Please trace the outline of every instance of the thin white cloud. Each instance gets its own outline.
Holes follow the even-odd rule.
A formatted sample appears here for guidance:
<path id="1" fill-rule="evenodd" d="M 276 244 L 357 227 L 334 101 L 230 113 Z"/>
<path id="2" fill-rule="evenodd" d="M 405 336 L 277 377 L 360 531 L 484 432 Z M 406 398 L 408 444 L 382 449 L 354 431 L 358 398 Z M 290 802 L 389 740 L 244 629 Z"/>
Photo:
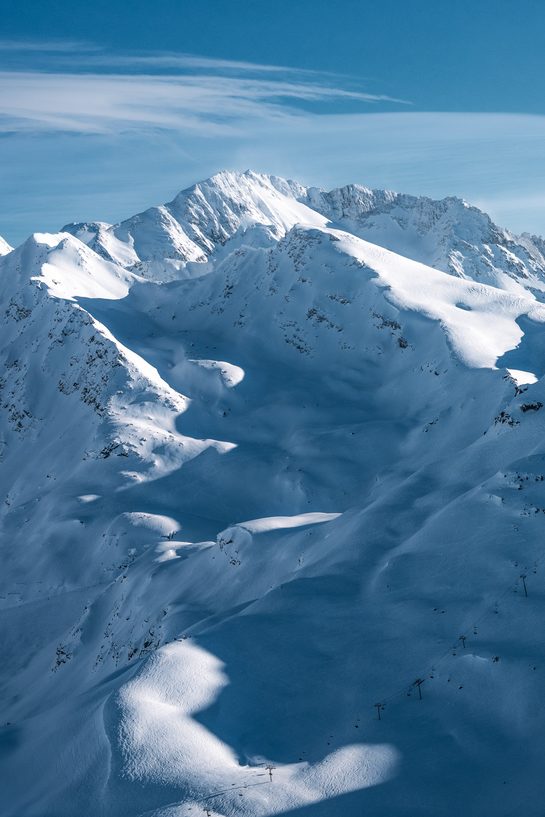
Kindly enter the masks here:
<path id="1" fill-rule="evenodd" d="M 389 97 L 348 90 L 318 83 L 285 78 L 191 74 L 182 76 L 107 74 L 90 74 L 5 71 L 0 73 L 0 131 L 58 130 L 89 133 L 117 132 L 121 129 L 161 128 L 197 132 L 210 136 L 243 131 L 248 122 L 295 119 L 303 115 L 296 106 L 336 101 L 370 103 L 393 101 Z"/>
<path id="2" fill-rule="evenodd" d="M 0 39 L 0 52 L 28 58 L 32 54 L 46 58 L 50 57 L 50 62 L 56 66 L 63 63 L 63 55 L 69 55 L 70 65 L 74 68 L 88 69 L 105 68 L 113 69 L 126 68 L 154 70 L 175 69 L 186 70 L 190 69 L 214 71 L 230 71 L 254 73 L 297 73 L 301 75 L 315 75 L 319 72 L 303 69 L 292 69 L 286 66 L 266 64 L 206 57 L 185 53 L 166 51 L 138 53 L 112 53 L 105 50 L 100 46 L 87 41 L 51 40 L 45 41 Z"/>
<path id="3" fill-rule="evenodd" d="M 25 59 L 34 54 L 36 58 L 35 62 L 43 61 L 49 62 L 49 70 L 62 71 L 66 66 L 83 71 L 110 69 L 115 73 L 119 69 L 145 69 L 149 72 L 171 69 L 183 71 L 192 70 L 213 72 L 263 73 L 294 75 L 304 78 L 312 77 L 352 79 L 351 77 L 327 71 L 289 67 L 284 65 L 207 57 L 183 52 L 161 51 L 148 51 L 140 53 L 128 52 L 110 52 L 100 45 L 87 41 L 51 40 L 47 41 L 31 40 L 9 40 L 0 38 L 0 52 Z"/>
<path id="4" fill-rule="evenodd" d="M 203 57 L 191 54 L 168 52 L 161 52 L 157 53 L 135 54 L 106 54 L 94 55 L 86 60 L 86 65 L 101 66 L 112 68 L 180 69 L 185 70 L 190 69 L 247 73 L 271 73 L 276 74 L 295 73 L 301 76 L 316 76 L 320 72 L 302 69 L 295 69 L 285 66 Z"/>
<path id="5" fill-rule="evenodd" d="M 58 54 L 77 52 L 96 52 L 101 50 L 101 47 L 85 41 L 53 40 L 47 41 L 25 40 L 14 40 L 0 39 L 0 52 Z"/>

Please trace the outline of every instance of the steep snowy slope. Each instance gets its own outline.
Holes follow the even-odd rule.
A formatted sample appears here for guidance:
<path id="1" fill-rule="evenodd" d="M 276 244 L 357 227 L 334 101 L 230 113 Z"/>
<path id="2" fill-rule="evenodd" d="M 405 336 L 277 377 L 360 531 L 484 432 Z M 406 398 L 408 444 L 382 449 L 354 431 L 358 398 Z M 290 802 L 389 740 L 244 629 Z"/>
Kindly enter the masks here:
<path id="1" fill-rule="evenodd" d="M 152 366 L 118 341 L 108 330 L 74 300 L 78 294 L 109 299 L 124 297 L 133 275 L 102 260 L 70 235 L 36 235 L 0 262 L 0 297 L 5 311 L 1 335 L 2 375 L 0 396 L 2 413 L 2 488 L 5 496 L 4 534 L 10 535 L 19 530 L 23 516 L 30 539 L 41 539 L 46 552 L 52 538 L 55 542 L 54 568 L 60 570 L 59 582 L 72 571 L 99 570 L 96 558 L 81 563 L 72 554 L 75 525 L 57 520 L 49 533 L 46 520 L 51 513 L 57 515 L 66 500 L 67 485 L 70 496 L 88 472 L 95 473 L 97 464 L 112 457 L 117 459 L 117 469 L 108 463 L 102 477 L 112 490 L 122 484 L 151 479 L 181 465 L 208 445 L 185 437 L 175 430 L 175 418 L 187 408 L 189 401 L 163 381 Z M 29 579 L 29 588 L 41 578 L 48 559 L 35 564 L 9 549 L 4 558 Z"/>
<path id="2" fill-rule="evenodd" d="M 223 174 L 179 196 L 174 202 L 117 226 L 81 224 L 55 236 L 37 234 L 0 262 L 2 381 L 0 409 L 2 532 L 0 751 L 5 778 L 1 810 L 8 817 L 252 815 L 445 817 L 526 814 L 542 817 L 545 645 L 539 635 L 545 602 L 543 536 L 545 506 L 544 307 L 529 288 L 443 272 L 362 238 L 364 216 L 330 211 L 327 196 L 267 176 Z"/>
<path id="3" fill-rule="evenodd" d="M 486 214 L 459 199 L 451 197 L 439 201 L 351 185 L 328 193 L 315 189 L 309 189 L 304 199 L 308 205 L 355 234 L 402 254 L 452 274 L 516 291 L 523 287 L 545 292 L 545 261 L 543 240 L 528 235 L 516 236 L 504 229 L 497 227 Z"/>
<path id="4" fill-rule="evenodd" d="M 12 248 L 0 235 L 0 256 L 4 255 L 10 252 L 11 252 Z"/>

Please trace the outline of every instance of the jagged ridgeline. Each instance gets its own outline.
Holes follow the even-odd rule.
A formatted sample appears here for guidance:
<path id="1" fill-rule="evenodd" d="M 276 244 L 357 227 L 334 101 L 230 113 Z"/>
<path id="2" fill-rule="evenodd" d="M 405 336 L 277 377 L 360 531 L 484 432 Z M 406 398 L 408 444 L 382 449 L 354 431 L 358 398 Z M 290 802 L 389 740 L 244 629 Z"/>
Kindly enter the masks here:
<path id="1" fill-rule="evenodd" d="M 543 799 L 545 644 L 540 634 L 545 613 L 545 246 L 539 237 L 513 235 L 458 198 L 433 200 L 351 186 L 328 192 L 248 171 L 220 174 L 120 224 L 70 224 L 57 234 L 35 234 L 15 250 L 0 241 L 0 400 L 1 578 L 0 757 L 5 817 L 152 817 L 190 817 L 194 814 L 313 817 L 481 817 L 486 814 L 541 817 Z"/>

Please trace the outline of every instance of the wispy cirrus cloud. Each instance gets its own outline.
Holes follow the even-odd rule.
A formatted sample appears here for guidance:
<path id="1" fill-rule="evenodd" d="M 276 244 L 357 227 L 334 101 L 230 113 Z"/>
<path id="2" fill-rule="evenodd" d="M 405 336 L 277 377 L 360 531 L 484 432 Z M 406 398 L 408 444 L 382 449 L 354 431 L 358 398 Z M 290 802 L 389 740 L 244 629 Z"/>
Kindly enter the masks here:
<path id="1" fill-rule="evenodd" d="M 162 70 L 167 69 L 215 71 L 248 73 L 293 74 L 311 77 L 326 76 L 326 73 L 305 69 L 295 69 L 288 66 L 266 64 L 206 57 L 184 53 L 168 52 L 148 52 L 144 54 L 127 53 L 123 54 L 115 54 L 103 53 L 87 55 L 81 54 L 81 63 L 86 66 L 95 68 L 104 67 L 111 69 L 127 68 L 151 70 L 155 69 Z"/>
<path id="2" fill-rule="evenodd" d="M 0 52 L 17 53 L 25 54 L 34 53 L 49 54 L 54 55 L 58 53 L 87 52 L 96 52 L 102 50 L 100 46 L 86 41 L 54 40 L 43 40 L 45 41 L 15 39 L 15 40 L 0 39 Z"/>
<path id="3" fill-rule="evenodd" d="M 182 52 L 164 51 L 153 51 L 137 52 L 129 51 L 112 53 L 100 45 L 87 41 L 51 40 L 47 41 L 27 40 L 9 40 L 0 38 L 0 57 L 36 62 L 40 62 L 39 69 L 56 70 L 59 65 L 64 68 L 71 66 L 72 70 L 87 72 L 95 70 L 117 71 L 134 69 L 134 71 L 159 72 L 170 69 L 181 72 L 194 71 L 253 74 L 293 75 L 306 78 L 339 79 L 343 76 L 345 80 L 351 78 L 340 74 L 321 70 L 297 68 L 279 64 L 260 63 L 211 57 Z"/>
<path id="4" fill-rule="evenodd" d="M 347 86 L 332 75 L 278 66 L 171 53 L 113 54 L 94 49 L 93 44 L 70 42 L 58 43 L 0 42 L 0 52 L 15 57 L 0 74 L 0 132 L 61 131 L 88 133 L 106 133 L 149 128 L 196 132 L 209 137 L 244 132 L 250 123 L 291 119 L 320 112 L 320 106 L 365 105 L 380 103 L 403 105 L 410 103 L 385 95 Z"/>
<path id="5" fill-rule="evenodd" d="M 51 66 L 59 64 L 69 64 L 80 69 L 118 68 L 175 69 L 185 70 L 192 69 L 214 71 L 233 71 L 253 73 L 259 72 L 274 73 L 296 72 L 302 75 L 317 75 L 321 72 L 304 69 L 293 69 L 287 66 L 256 63 L 244 61 L 205 57 L 186 53 L 167 51 L 148 51 L 144 53 L 127 52 L 123 53 L 111 53 L 101 46 L 88 41 L 68 40 L 49 40 L 45 41 L 29 40 L 9 40 L 0 38 L 0 55 L 9 56 L 20 56 L 27 59 L 33 55 L 49 60 Z M 69 63 L 64 56 L 69 54 Z"/>
<path id="6" fill-rule="evenodd" d="M 214 76 L 208 75 L 183 76 L 106 74 L 75 74 L 9 71 L 0 73 L 0 132 L 53 129 L 96 133 L 147 127 L 198 131 L 211 136 L 243 130 L 247 121 L 284 120 L 302 116 L 301 105 L 329 102 L 373 103 L 393 100 L 387 96 L 370 94 L 312 83 L 283 79 Z"/>

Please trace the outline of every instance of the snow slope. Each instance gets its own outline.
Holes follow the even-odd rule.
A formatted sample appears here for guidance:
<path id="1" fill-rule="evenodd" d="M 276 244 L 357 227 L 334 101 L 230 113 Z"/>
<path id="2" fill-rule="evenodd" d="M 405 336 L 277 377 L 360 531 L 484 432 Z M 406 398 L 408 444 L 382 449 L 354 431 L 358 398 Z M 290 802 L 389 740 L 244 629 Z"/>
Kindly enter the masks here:
<path id="1" fill-rule="evenodd" d="M 539 239 L 515 238 L 492 226 L 485 215 L 452 198 L 440 203 L 353 187 L 327 193 L 250 172 L 221 174 L 120 225 L 70 225 L 57 235 L 37 234 L 0 261 L 2 379 L 0 395 L 1 581 L 0 751 L 4 780 L 0 812 L 8 817 L 252 815 L 414 817 L 504 815 L 542 816 L 545 646 L 539 636 L 544 610 L 545 417 L 543 269 Z"/>
<path id="2" fill-rule="evenodd" d="M 303 201 L 325 215 L 333 222 L 364 238 L 433 267 L 463 278 L 468 278 L 519 292 L 522 287 L 544 292 L 545 248 L 542 239 L 529 235 L 517 236 L 494 224 L 487 215 L 462 200 L 452 197 L 438 201 L 380 190 L 371 190 L 354 184 L 340 189 L 326 192 L 312 188 L 307 191 Z"/>
<path id="3" fill-rule="evenodd" d="M 8 254 L 13 249 L 0 235 L 0 256 Z"/>

